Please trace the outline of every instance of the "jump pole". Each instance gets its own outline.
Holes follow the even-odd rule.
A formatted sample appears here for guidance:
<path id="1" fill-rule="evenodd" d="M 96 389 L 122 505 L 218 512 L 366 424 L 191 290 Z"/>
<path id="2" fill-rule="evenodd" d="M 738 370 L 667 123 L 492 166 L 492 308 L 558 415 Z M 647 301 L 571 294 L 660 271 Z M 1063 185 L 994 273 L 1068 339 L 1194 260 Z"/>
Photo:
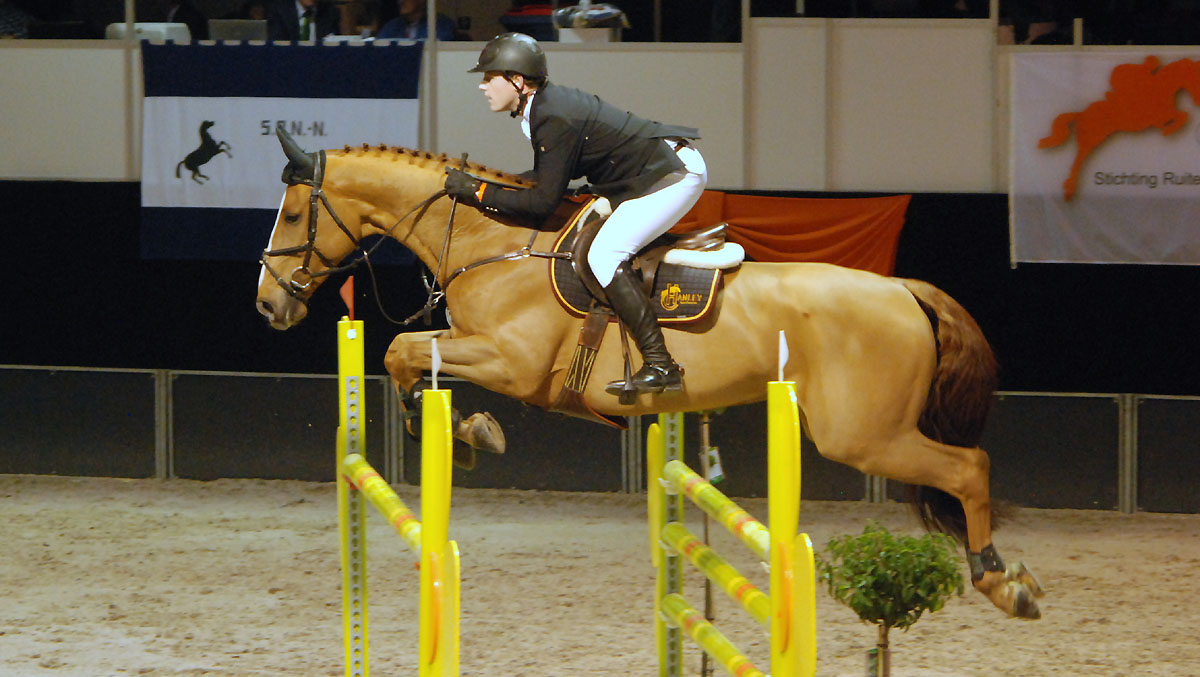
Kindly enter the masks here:
<path id="1" fill-rule="evenodd" d="M 800 483 L 800 432 L 794 382 L 777 381 L 768 383 L 768 505 L 771 529 L 767 529 L 723 494 L 681 462 L 683 414 L 663 414 L 648 432 L 648 502 L 652 560 L 658 570 L 655 615 L 660 677 L 682 676 L 682 630 L 687 632 L 727 673 L 740 677 L 754 677 L 766 675 L 681 596 L 680 554 L 686 555 L 707 577 L 769 629 L 771 638 L 770 674 L 774 677 L 808 677 L 815 674 L 815 581 L 811 543 L 806 534 L 798 534 Z M 682 500 L 685 495 L 730 531 L 763 560 L 770 563 L 770 594 L 768 599 L 744 577 L 691 534 L 682 524 Z"/>
<path id="2" fill-rule="evenodd" d="M 345 673 L 347 677 L 369 676 L 369 647 L 366 558 L 365 501 L 372 503 L 400 534 L 418 558 L 420 570 L 420 616 L 419 677 L 452 677 L 458 675 L 460 599 L 459 595 L 460 567 L 457 543 L 448 540 L 448 532 L 452 466 L 451 395 L 450 390 L 425 389 L 422 406 L 422 524 L 365 459 L 364 428 L 366 422 L 363 394 L 363 322 L 343 318 L 338 324 L 339 405 L 340 421 L 337 443 L 337 482 L 343 587 L 343 625 L 345 648 Z"/>

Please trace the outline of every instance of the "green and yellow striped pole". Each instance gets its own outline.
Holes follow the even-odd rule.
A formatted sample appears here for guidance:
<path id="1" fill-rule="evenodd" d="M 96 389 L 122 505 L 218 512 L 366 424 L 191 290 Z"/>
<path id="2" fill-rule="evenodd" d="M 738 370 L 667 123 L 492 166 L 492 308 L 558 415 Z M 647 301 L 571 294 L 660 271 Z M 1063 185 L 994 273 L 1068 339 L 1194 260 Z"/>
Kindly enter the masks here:
<path id="1" fill-rule="evenodd" d="M 656 568 L 656 587 L 654 617 L 655 637 L 659 668 L 659 677 L 682 677 L 682 633 L 678 624 L 670 623 L 661 603 L 667 595 L 682 592 L 682 559 L 679 554 L 664 547 L 662 539 L 663 528 L 669 523 L 681 521 L 683 513 L 683 495 L 676 491 L 668 492 L 662 481 L 664 464 L 669 459 L 679 457 L 682 449 L 683 417 L 681 413 L 660 414 L 658 423 L 650 425 L 647 435 L 648 506 L 652 561 Z"/>
<path id="2" fill-rule="evenodd" d="M 336 467 L 343 602 L 343 628 L 346 677 L 366 677 L 369 673 L 368 615 L 366 566 L 365 507 L 362 493 L 355 490 L 343 473 L 343 464 L 348 454 L 365 454 L 365 416 L 363 340 L 363 322 L 343 318 L 338 323 L 339 420 Z"/>

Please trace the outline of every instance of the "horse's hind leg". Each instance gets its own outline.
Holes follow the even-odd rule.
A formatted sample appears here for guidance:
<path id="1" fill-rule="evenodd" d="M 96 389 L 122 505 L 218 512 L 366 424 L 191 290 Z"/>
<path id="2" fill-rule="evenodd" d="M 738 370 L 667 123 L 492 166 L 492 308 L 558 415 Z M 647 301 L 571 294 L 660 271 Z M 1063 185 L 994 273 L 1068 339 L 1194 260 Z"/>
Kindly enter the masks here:
<path id="1" fill-rule="evenodd" d="M 864 445 L 844 459 L 837 458 L 865 472 L 912 484 L 934 487 L 961 501 L 966 521 L 966 544 L 973 586 L 1012 617 L 1037 618 L 1041 616 L 1035 598 L 1042 595 L 1042 587 L 1023 564 L 1006 567 L 992 545 L 991 507 L 989 485 L 989 458 L 982 449 L 952 446 L 934 441 L 914 429 L 878 446 Z"/>

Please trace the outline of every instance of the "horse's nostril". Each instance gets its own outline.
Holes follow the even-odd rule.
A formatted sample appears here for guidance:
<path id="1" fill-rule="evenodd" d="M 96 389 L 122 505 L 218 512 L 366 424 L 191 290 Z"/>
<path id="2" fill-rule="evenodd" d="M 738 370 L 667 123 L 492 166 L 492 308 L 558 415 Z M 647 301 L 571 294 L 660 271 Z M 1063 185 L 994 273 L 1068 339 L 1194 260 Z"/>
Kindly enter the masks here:
<path id="1" fill-rule="evenodd" d="M 268 318 L 273 318 L 274 314 L 274 308 L 270 301 L 261 298 L 257 303 L 260 314 Z"/>

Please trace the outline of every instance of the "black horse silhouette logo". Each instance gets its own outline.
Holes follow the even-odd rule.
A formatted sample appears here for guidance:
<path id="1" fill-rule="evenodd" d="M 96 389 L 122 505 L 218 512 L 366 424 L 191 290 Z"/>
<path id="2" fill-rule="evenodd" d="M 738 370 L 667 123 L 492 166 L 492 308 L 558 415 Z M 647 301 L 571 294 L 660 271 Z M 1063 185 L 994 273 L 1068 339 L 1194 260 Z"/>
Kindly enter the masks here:
<path id="1" fill-rule="evenodd" d="M 219 153 L 224 153 L 232 157 L 230 145 L 224 141 L 216 142 L 208 131 L 215 123 L 211 121 L 203 121 L 199 129 L 201 143 L 199 147 L 187 155 L 176 167 L 176 177 L 181 179 L 180 167 L 185 166 L 191 171 L 193 180 L 199 183 L 203 183 L 202 179 L 210 178 L 200 172 L 199 168 L 208 162 Z"/>

